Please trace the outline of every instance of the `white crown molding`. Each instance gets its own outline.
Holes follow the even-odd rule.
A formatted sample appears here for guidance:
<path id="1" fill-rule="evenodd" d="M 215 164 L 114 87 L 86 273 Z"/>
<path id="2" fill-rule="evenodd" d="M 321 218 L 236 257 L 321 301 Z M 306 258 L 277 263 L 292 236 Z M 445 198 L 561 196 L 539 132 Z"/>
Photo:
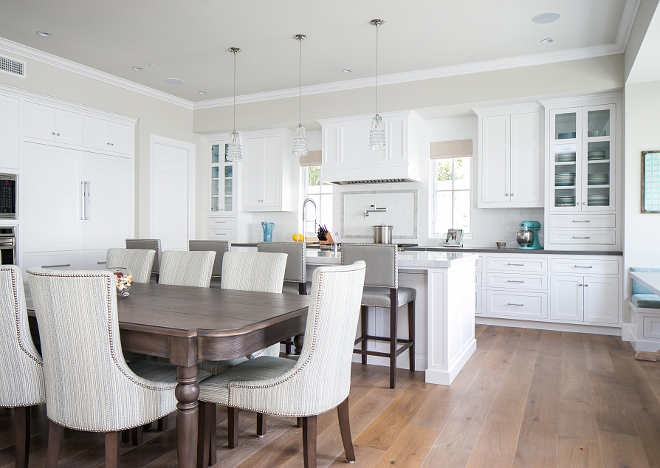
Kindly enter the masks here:
<path id="1" fill-rule="evenodd" d="M 515 113 L 528 113 L 537 112 L 543 110 L 543 106 L 539 103 L 526 103 L 522 104 L 518 104 L 483 108 L 475 108 L 471 110 L 478 116 L 486 116 L 501 115 Z"/>
<path id="2" fill-rule="evenodd" d="M 637 14 L 641 1 L 642 0 L 626 0 L 626 1 L 615 40 L 615 44 L 624 52 Z"/>
<path id="3" fill-rule="evenodd" d="M 1 50 L 34 60 L 103 82 L 147 96 L 186 108 L 192 110 L 193 108 L 193 103 L 187 100 L 128 80 L 45 52 L 0 37 L 0 50 Z"/>
<path id="4" fill-rule="evenodd" d="M 617 92 L 615 93 L 608 93 L 583 96 L 577 96 L 543 100 L 538 101 L 545 109 L 568 108 L 589 105 L 620 104 L 622 101 L 622 92 Z"/>
<path id="5" fill-rule="evenodd" d="M 623 49 L 615 44 L 608 44 L 584 48 L 507 58 L 408 72 L 379 76 L 379 85 L 395 84 L 500 70 L 540 65 L 598 57 L 623 53 Z M 336 92 L 371 87 L 375 85 L 375 77 L 364 78 L 302 87 L 302 95 L 309 95 Z M 244 104 L 270 100 L 299 97 L 300 91 L 297 87 L 279 90 L 236 96 L 236 104 Z M 233 105 L 233 97 L 195 102 L 192 109 L 197 110 L 228 106 Z"/>

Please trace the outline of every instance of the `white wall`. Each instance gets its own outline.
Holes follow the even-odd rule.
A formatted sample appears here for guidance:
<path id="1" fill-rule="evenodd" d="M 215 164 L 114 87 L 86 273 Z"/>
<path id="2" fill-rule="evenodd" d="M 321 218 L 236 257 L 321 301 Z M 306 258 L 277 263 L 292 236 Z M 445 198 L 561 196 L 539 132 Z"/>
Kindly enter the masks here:
<path id="1" fill-rule="evenodd" d="M 135 167 L 136 190 L 135 197 L 136 235 L 142 237 L 149 236 L 149 200 L 150 182 L 149 173 L 150 139 L 151 134 L 197 144 L 197 170 L 199 174 L 204 167 L 204 146 L 202 137 L 192 132 L 192 111 L 175 105 L 53 66 L 2 51 L 3 55 L 25 61 L 27 73 L 26 78 L 0 73 L 0 83 L 14 87 L 133 117 L 138 119 L 136 128 Z M 206 218 L 198 215 L 196 219 L 197 232 L 205 232 Z M 196 186 L 196 195 L 198 199 L 202 194 Z"/>
<path id="2" fill-rule="evenodd" d="M 625 144 L 624 167 L 625 180 L 624 201 L 624 266 L 625 270 L 624 297 L 624 321 L 630 322 L 628 302 L 630 291 L 630 282 L 626 276 L 630 267 L 653 267 L 660 268 L 660 214 L 641 213 L 641 151 L 660 151 L 660 91 L 660 81 L 651 82 L 626 85 L 624 94 L 625 128 Z"/>

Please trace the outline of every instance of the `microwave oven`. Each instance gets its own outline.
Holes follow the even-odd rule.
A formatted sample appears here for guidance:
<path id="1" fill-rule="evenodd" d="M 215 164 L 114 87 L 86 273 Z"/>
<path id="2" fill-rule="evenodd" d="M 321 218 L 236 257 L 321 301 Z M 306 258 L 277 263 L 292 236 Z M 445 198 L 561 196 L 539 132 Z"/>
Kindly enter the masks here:
<path id="1" fill-rule="evenodd" d="M 17 219 L 17 206 L 16 202 L 17 194 L 17 176 L 14 174 L 0 174 L 0 219 Z"/>

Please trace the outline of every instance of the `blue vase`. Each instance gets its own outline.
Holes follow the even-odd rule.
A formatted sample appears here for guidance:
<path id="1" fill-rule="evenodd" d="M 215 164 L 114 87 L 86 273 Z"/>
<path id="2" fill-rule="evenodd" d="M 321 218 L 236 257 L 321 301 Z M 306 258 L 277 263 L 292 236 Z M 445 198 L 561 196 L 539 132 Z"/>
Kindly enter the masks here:
<path id="1" fill-rule="evenodd" d="M 271 242 L 272 240 L 272 234 L 274 227 L 274 223 L 270 222 L 262 222 L 261 224 L 263 229 L 264 235 L 264 241 L 267 242 Z"/>

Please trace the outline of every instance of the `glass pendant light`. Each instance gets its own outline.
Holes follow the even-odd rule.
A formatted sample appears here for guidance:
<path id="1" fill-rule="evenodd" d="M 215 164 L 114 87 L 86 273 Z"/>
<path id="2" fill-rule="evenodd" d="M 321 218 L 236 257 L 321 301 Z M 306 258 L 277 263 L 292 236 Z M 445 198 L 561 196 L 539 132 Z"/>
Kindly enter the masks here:
<path id="1" fill-rule="evenodd" d="M 380 19 L 374 19 L 369 22 L 376 27 L 376 115 L 372 118 L 370 134 L 370 150 L 384 150 L 386 146 L 385 129 L 382 118 L 378 113 L 378 31 L 380 26 L 384 24 L 384 20 Z"/>
<path id="2" fill-rule="evenodd" d="M 227 159 L 230 161 L 242 161 L 240 134 L 236 131 L 235 120 L 236 89 L 236 54 L 242 50 L 236 47 L 230 47 L 228 50 L 233 53 L 234 57 L 233 61 L 234 69 L 233 96 L 234 100 L 233 105 L 233 130 L 231 133 L 231 140 L 227 147 Z"/>
<path id="3" fill-rule="evenodd" d="M 293 37 L 300 42 L 299 66 L 299 111 L 299 123 L 297 127 L 293 141 L 292 152 L 293 156 L 298 157 L 308 156 L 308 145 L 305 128 L 302 124 L 302 41 L 308 37 L 303 34 L 297 34 Z"/>

